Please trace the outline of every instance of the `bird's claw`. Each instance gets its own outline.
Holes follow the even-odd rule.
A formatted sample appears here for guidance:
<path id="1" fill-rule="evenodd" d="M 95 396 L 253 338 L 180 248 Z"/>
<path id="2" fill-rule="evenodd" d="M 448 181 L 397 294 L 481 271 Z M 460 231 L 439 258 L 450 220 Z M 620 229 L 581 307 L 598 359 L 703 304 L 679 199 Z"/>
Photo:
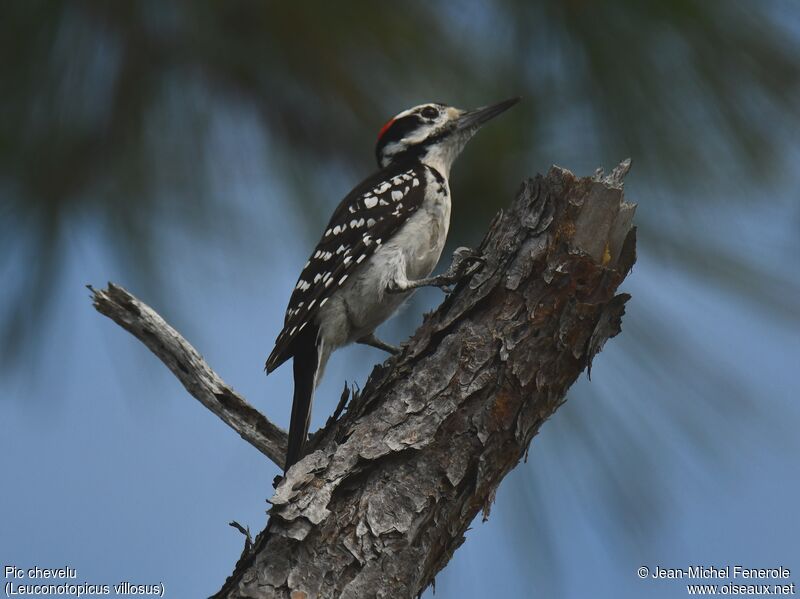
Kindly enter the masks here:
<path id="1" fill-rule="evenodd" d="M 453 288 L 461 279 L 474 273 L 482 266 L 486 263 L 486 259 L 471 248 L 463 247 L 459 247 L 454 251 L 452 261 L 450 265 L 442 275 L 436 277 L 435 285 L 447 293 L 451 292 Z"/>
<path id="2" fill-rule="evenodd" d="M 466 247 L 459 247 L 454 251 L 451 264 L 442 276 L 450 279 L 455 282 L 464 277 L 477 271 L 486 261 L 484 257 L 477 253 L 477 251 Z"/>
<path id="3" fill-rule="evenodd" d="M 482 265 L 486 263 L 486 259 L 475 251 L 466 247 L 459 247 L 454 251 L 452 261 L 448 268 L 440 275 L 433 277 L 407 282 L 401 286 L 391 282 L 387 287 L 387 292 L 392 293 L 404 292 L 424 286 L 435 286 L 447 293 L 452 292 L 454 286 L 465 277 L 475 273 Z"/>

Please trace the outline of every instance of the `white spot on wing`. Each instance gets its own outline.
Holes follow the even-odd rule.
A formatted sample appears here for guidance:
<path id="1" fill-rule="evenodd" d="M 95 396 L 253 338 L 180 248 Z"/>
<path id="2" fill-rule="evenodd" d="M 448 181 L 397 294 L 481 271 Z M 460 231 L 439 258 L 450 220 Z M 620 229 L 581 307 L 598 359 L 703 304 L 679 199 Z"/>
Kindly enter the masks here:
<path id="1" fill-rule="evenodd" d="M 400 191 L 399 190 L 396 190 L 392 191 L 391 196 L 392 200 L 397 201 L 403 198 L 404 194 Z"/>
<path id="2" fill-rule="evenodd" d="M 373 208 L 377 205 L 378 201 L 379 200 L 375 197 L 364 198 L 364 204 L 367 209 L 369 209 Z"/>

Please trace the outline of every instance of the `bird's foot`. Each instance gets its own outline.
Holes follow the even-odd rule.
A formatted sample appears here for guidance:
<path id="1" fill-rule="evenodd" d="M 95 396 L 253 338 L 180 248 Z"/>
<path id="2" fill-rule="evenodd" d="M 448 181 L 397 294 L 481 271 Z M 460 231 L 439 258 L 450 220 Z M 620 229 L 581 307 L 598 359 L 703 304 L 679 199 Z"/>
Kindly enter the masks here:
<path id="1" fill-rule="evenodd" d="M 400 348 L 382 341 L 379 339 L 372 333 L 357 340 L 356 343 L 368 345 L 387 352 L 388 353 L 395 355 L 400 352 Z"/>
<path id="2" fill-rule="evenodd" d="M 454 251 L 452 261 L 449 267 L 440 275 L 412 281 L 407 281 L 403 284 L 388 288 L 390 292 L 401 292 L 425 286 L 435 286 L 449 293 L 454 285 L 464 278 L 474 273 L 485 263 L 485 259 L 474 250 L 466 247 L 459 247 Z"/>
<path id="3" fill-rule="evenodd" d="M 450 291 L 449 287 L 457 283 L 468 276 L 472 275 L 480 269 L 486 261 L 475 249 L 461 246 L 454 251 L 451 263 L 444 273 L 438 277 L 441 281 L 436 285 L 446 291 Z"/>

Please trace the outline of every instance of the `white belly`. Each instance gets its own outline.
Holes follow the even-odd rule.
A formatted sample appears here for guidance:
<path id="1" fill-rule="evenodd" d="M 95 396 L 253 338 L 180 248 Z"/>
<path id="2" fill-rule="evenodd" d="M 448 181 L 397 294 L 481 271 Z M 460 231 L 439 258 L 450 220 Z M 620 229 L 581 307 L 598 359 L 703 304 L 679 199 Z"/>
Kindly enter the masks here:
<path id="1" fill-rule="evenodd" d="M 448 188 L 446 195 L 425 202 L 408 220 L 392 238 L 385 241 L 365 263 L 318 312 L 317 320 L 327 353 L 357 340 L 371 333 L 394 313 L 413 291 L 401 293 L 390 293 L 386 290 L 394 281 L 415 280 L 429 276 L 438 262 L 445 243 L 449 227 L 450 205 Z"/>

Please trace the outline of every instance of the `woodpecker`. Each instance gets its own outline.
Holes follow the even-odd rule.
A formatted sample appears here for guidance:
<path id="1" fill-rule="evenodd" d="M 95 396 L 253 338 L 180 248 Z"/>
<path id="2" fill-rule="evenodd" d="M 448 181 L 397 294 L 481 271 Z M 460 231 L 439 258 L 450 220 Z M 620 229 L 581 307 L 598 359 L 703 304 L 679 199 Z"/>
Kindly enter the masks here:
<path id="1" fill-rule="evenodd" d="M 513 106 L 520 98 L 514 98 L 474 110 L 463 110 L 438 103 L 423 104 L 399 113 L 380 129 L 375 152 L 379 169 L 352 190 L 336 208 L 319 242 L 302 270 L 287 307 L 284 324 L 265 366 L 268 374 L 293 357 L 294 393 L 285 470 L 301 458 L 308 433 L 314 391 L 334 350 L 354 342 L 370 345 L 389 352 L 398 351 L 375 337 L 374 330 L 394 313 L 416 288 L 428 285 L 447 286 L 463 275 L 467 254 L 464 247 L 457 250 L 450 268 L 442 276 L 429 278 L 439 259 L 447 238 L 451 209 L 451 198 L 448 180 L 451 166 L 466 144 L 483 124 Z"/>

